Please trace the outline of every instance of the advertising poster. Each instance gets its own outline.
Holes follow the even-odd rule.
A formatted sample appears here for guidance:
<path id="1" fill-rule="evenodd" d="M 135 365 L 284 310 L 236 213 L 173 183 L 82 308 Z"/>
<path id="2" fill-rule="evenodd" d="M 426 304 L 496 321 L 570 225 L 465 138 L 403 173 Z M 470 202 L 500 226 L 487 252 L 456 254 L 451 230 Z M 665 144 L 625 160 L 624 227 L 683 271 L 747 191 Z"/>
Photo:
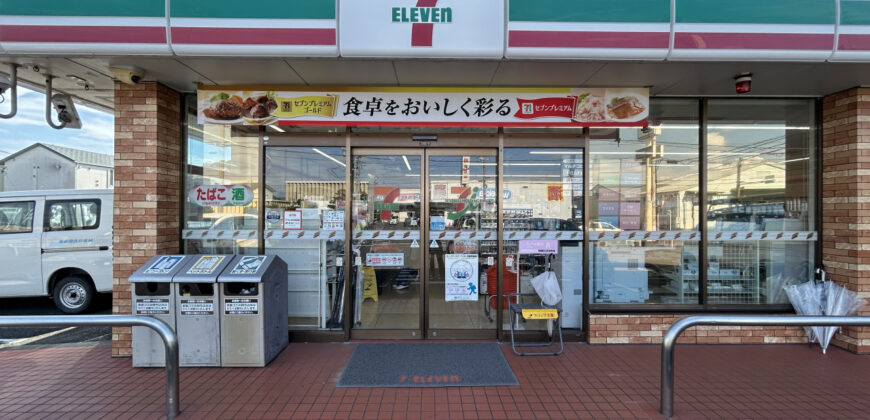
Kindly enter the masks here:
<path id="1" fill-rule="evenodd" d="M 564 186 L 561 184 L 547 184 L 547 201 L 563 201 L 563 194 Z"/>
<path id="2" fill-rule="evenodd" d="M 624 230 L 636 230 L 640 229 L 640 217 L 635 216 L 627 217 L 629 216 L 624 216 L 620 218 L 620 222 L 619 227 Z"/>
<path id="3" fill-rule="evenodd" d="M 619 211 L 619 202 L 598 202 L 598 215 L 618 215 Z"/>
<path id="4" fill-rule="evenodd" d="M 622 202 L 620 205 L 620 215 L 633 216 L 639 216 L 641 208 L 640 202 Z"/>
<path id="5" fill-rule="evenodd" d="M 442 231 L 446 228 L 444 216 L 430 216 L 430 230 L 435 231 Z"/>
<path id="6" fill-rule="evenodd" d="M 622 188 L 620 192 L 621 194 L 622 200 L 627 201 L 638 201 L 640 198 L 640 188 Z"/>
<path id="7" fill-rule="evenodd" d="M 344 210 L 324 210 L 323 215 L 323 230 L 344 230 Z"/>
<path id="8" fill-rule="evenodd" d="M 444 254 L 445 274 L 445 300 L 449 302 L 452 301 L 474 301 L 478 300 L 478 254 Z"/>
<path id="9" fill-rule="evenodd" d="M 447 184 L 433 184 L 431 194 L 431 201 L 436 202 L 445 202 L 448 196 L 447 191 Z"/>
<path id="10" fill-rule="evenodd" d="M 558 240 L 519 240 L 519 245 L 518 254 L 558 254 Z"/>
<path id="11" fill-rule="evenodd" d="M 616 187 L 620 185 L 619 173 L 601 173 L 599 177 L 599 184 L 603 186 L 612 186 Z"/>
<path id="12" fill-rule="evenodd" d="M 366 258 L 366 265 L 374 267 L 379 266 L 405 266 L 404 253 L 367 253 Z"/>
<path id="13" fill-rule="evenodd" d="M 619 201 L 619 194 L 618 189 L 612 188 L 600 187 L 598 191 L 598 201 Z"/>
<path id="14" fill-rule="evenodd" d="M 638 173 L 623 173 L 621 176 L 621 185 L 626 186 L 640 186 L 642 182 L 642 174 Z"/>
<path id="15" fill-rule="evenodd" d="M 301 230 L 302 226 L 302 211 L 298 210 L 285 210 L 284 213 L 283 230 Z"/>

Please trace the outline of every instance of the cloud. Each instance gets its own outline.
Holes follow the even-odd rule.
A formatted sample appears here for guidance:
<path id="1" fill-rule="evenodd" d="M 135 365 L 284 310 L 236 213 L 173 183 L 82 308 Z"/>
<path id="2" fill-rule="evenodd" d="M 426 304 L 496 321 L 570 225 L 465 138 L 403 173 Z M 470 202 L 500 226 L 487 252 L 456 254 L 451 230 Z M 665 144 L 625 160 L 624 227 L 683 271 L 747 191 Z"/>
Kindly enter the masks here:
<path id="1" fill-rule="evenodd" d="M 27 147 L 37 142 L 54 144 L 102 153 L 112 154 L 114 146 L 114 118 L 112 114 L 81 105 L 77 106 L 83 125 L 82 130 L 68 129 L 56 130 L 48 126 L 45 120 L 45 97 L 43 93 L 34 91 L 24 88 L 19 88 L 18 114 L 14 118 L 6 120 L 0 120 L 0 157 Z M 4 108 L 0 105 L 0 112 L 5 112 Z"/>
<path id="2" fill-rule="evenodd" d="M 720 147 L 725 145 L 726 141 L 725 137 L 723 135 L 716 133 L 708 133 L 707 138 L 708 147 Z"/>

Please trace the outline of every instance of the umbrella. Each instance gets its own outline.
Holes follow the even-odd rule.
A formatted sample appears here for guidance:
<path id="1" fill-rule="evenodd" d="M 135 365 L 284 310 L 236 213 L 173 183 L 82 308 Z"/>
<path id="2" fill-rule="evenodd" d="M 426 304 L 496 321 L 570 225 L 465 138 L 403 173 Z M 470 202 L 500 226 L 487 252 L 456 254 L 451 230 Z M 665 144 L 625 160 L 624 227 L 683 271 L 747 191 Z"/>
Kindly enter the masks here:
<path id="1" fill-rule="evenodd" d="M 866 301 L 858 296 L 856 293 L 832 282 L 825 282 L 817 286 L 821 289 L 822 303 L 822 314 L 829 316 L 850 316 L 856 314 L 860 308 L 866 305 Z M 839 328 L 835 326 L 829 326 L 827 327 L 813 327 L 821 329 L 816 332 L 818 339 L 824 355 L 831 339 Z"/>
<path id="2" fill-rule="evenodd" d="M 821 315 L 822 313 L 819 290 L 813 281 L 809 281 L 795 285 L 788 285 L 783 287 L 790 301 L 798 315 Z M 810 343 L 817 341 L 818 334 L 816 334 L 816 329 L 822 327 L 804 327 Z"/>

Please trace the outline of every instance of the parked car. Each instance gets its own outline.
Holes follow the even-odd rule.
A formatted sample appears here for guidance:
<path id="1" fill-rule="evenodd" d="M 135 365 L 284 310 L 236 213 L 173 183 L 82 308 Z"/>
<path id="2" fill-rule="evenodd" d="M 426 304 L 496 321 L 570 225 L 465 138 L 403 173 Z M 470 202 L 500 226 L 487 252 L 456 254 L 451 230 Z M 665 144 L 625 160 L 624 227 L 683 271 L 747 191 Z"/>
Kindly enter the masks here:
<path id="1" fill-rule="evenodd" d="M 112 234 L 113 190 L 56 190 L 50 191 L 9 192 L 0 193 L 0 283 L 0 297 L 50 296 L 61 311 L 72 314 L 85 312 L 93 301 L 95 293 L 111 292 L 113 275 Z"/>
<path id="2" fill-rule="evenodd" d="M 249 231 L 256 231 L 258 228 L 258 220 L 256 215 L 244 214 L 225 214 L 214 219 L 208 230 L 219 232 L 223 232 L 221 238 L 205 238 L 200 240 L 188 241 L 187 252 L 197 254 L 243 254 L 257 251 L 257 236 L 250 237 L 246 235 L 240 236 L 234 235 L 238 232 Z"/>

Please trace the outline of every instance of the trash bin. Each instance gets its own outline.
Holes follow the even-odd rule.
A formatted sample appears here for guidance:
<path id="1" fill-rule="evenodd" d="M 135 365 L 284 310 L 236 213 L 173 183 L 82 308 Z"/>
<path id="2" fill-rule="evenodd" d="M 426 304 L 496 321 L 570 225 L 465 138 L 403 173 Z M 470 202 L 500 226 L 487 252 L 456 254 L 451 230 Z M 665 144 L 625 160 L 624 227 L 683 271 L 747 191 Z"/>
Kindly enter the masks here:
<path id="1" fill-rule="evenodd" d="M 218 301 L 217 278 L 231 262 L 233 255 L 191 255 L 191 263 L 172 278 L 175 297 L 176 331 L 179 342 L 179 362 L 181 367 L 208 366 L 220 366 L 220 342 L 219 311 L 215 308 Z"/>
<path id="2" fill-rule="evenodd" d="M 235 256 L 230 265 L 218 278 L 221 307 L 220 315 L 221 353 L 221 367 L 263 367 L 276 357 L 288 344 L 287 314 L 288 310 L 287 265 L 283 260 L 273 255 L 268 256 Z"/>
<path id="3" fill-rule="evenodd" d="M 184 268 L 192 258 L 184 255 L 156 255 L 136 271 L 129 278 L 132 288 L 132 314 L 148 316 L 163 321 L 175 331 L 175 300 L 171 281 L 174 276 Z M 134 367 L 163 367 L 165 363 L 164 344 L 160 336 L 149 328 L 133 326 L 132 331 L 132 362 Z"/>

